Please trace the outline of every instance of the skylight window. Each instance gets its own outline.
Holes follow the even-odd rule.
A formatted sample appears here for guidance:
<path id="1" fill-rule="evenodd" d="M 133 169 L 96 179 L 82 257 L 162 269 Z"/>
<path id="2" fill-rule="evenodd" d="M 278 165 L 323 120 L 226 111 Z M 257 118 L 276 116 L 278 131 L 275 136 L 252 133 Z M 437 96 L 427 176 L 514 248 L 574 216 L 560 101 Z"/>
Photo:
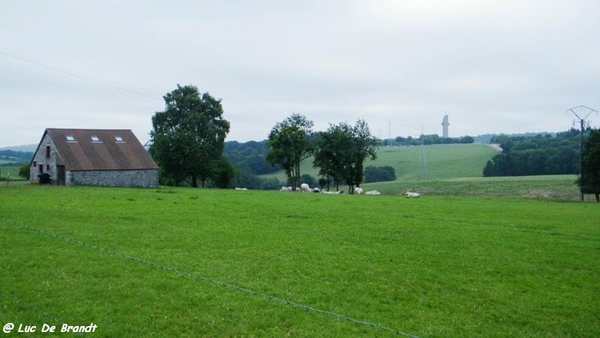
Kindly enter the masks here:
<path id="1" fill-rule="evenodd" d="M 92 143 L 101 143 L 101 142 L 98 136 L 91 136 Z"/>
<path id="2" fill-rule="evenodd" d="M 66 138 L 68 142 L 75 142 L 75 140 L 74 136 L 68 135 L 67 134 Z"/>
<path id="3" fill-rule="evenodd" d="M 121 136 L 116 136 L 114 137 L 117 143 L 125 143 L 125 142 Z"/>

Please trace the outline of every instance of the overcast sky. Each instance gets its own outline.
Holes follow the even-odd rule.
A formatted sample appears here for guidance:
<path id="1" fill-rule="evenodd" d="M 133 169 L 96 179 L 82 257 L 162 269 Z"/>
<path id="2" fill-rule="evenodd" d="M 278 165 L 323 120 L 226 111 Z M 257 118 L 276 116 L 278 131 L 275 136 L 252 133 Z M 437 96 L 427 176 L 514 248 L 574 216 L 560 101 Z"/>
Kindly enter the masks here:
<path id="1" fill-rule="evenodd" d="M 468 1 L 380 1 L 376 0 L 316 1 L 111 1 L 3 1 L 0 10 L 0 146 L 38 143 L 45 128 L 131 128 L 144 144 L 149 138 L 153 113 L 164 110 L 163 95 L 180 85 L 194 85 L 222 101 L 224 116 L 232 125 L 227 140 L 264 140 L 273 126 L 295 112 L 315 122 L 314 130 L 325 130 L 329 123 L 367 121 L 373 135 L 380 137 L 442 133 L 441 123 L 445 114 L 449 114 L 450 136 L 568 130 L 573 124 L 573 116 L 564 111 L 582 104 L 600 111 L 600 0 Z M 589 116 L 592 127 L 600 127 L 600 114 Z M 581 109 L 576 112 L 585 115 L 590 111 Z"/>

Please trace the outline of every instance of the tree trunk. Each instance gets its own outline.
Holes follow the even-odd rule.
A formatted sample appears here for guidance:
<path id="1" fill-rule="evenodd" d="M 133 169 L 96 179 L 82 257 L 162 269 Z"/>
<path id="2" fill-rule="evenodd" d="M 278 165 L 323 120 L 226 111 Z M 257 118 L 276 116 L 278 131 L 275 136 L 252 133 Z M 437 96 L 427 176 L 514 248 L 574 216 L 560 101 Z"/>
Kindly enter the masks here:
<path id="1" fill-rule="evenodd" d="M 192 176 L 192 187 L 196 188 L 198 187 L 197 178 L 196 176 Z"/>
<path id="2" fill-rule="evenodd" d="M 595 195 L 596 199 L 596 202 L 600 202 L 600 193 L 596 193 Z"/>

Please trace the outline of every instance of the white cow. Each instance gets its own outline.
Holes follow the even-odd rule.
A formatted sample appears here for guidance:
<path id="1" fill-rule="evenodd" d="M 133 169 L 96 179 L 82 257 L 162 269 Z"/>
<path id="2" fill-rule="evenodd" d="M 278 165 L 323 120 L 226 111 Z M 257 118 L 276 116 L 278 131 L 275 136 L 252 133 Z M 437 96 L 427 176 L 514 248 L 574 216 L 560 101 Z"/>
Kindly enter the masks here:
<path id="1" fill-rule="evenodd" d="M 280 191 L 285 192 L 290 192 L 292 191 L 292 187 L 291 186 L 289 187 L 282 186 L 280 190 Z"/>
<path id="2" fill-rule="evenodd" d="M 356 187 L 354 190 L 354 194 L 360 195 L 363 194 L 363 189 L 359 187 Z"/>
<path id="3" fill-rule="evenodd" d="M 376 190 L 370 190 L 372 191 L 368 191 L 363 194 L 367 195 L 371 195 L 374 196 L 381 195 L 381 193 Z"/>
<path id="4" fill-rule="evenodd" d="M 311 192 L 310 186 L 306 183 L 302 183 L 300 187 L 301 191 L 304 192 Z"/>
<path id="5" fill-rule="evenodd" d="M 237 187 L 234 189 L 237 191 L 246 191 L 249 189 L 245 188 L 241 188 Z"/>
<path id="6" fill-rule="evenodd" d="M 404 194 L 406 194 L 407 198 L 417 198 L 421 196 L 419 193 L 415 192 L 410 192 L 408 191 Z"/>

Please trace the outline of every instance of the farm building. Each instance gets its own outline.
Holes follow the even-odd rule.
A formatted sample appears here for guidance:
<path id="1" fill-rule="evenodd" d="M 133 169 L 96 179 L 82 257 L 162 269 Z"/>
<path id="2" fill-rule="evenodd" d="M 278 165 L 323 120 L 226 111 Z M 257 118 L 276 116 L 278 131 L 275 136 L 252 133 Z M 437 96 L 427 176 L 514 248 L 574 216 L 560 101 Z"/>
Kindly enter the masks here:
<path id="1" fill-rule="evenodd" d="M 158 166 L 130 129 L 61 129 L 47 128 L 44 133 L 30 164 L 30 179 L 32 183 L 48 183 L 58 185 L 84 185 L 138 187 L 154 187 L 158 185 Z"/>

